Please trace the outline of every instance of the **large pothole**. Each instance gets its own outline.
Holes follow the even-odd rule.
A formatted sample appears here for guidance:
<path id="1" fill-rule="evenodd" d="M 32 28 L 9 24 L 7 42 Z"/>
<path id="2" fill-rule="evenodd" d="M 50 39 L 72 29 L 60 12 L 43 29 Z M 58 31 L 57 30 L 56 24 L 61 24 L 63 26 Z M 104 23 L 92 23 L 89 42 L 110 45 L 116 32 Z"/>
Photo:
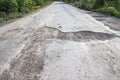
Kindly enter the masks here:
<path id="1" fill-rule="evenodd" d="M 103 41 L 111 39 L 116 37 L 120 37 L 114 34 L 111 34 L 99 32 L 85 31 L 70 32 L 63 32 L 58 29 L 50 27 L 46 27 L 43 29 L 46 34 L 47 32 L 47 39 L 52 39 L 50 38 L 55 39 L 66 40 L 70 41 L 85 42 L 93 40 L 102 40 Z"/>

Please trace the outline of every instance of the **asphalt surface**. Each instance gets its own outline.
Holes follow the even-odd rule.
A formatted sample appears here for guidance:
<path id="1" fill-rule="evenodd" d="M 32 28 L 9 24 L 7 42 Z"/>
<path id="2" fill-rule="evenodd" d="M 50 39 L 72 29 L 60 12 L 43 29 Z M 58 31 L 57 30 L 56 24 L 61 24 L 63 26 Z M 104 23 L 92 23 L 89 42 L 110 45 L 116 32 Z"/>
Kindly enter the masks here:
<path id="1" fill-rule="evenodd" d="M 66 4 L 62 2 L 54 2 L 54 3 L 48 6 L 41 10 L 38 10 L 37 12 L 20 19 L 11 23 L 4 25 L 0 27 L 0 80 L 120 80 L 120 19 L 115 18 L 97 13 L 83 10 L 81 9 L 76 8 L 70 5 Z"/>

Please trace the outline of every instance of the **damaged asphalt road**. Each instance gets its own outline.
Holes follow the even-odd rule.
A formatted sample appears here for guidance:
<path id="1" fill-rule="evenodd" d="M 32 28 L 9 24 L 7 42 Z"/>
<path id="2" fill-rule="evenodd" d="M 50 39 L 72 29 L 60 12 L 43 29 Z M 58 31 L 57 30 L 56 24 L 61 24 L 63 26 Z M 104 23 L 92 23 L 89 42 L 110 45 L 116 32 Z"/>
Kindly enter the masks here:
<path id="1" fill-rule="evenodd" d="M 60 2 L 54 2 L 54 3 L 49 6 L 48 6 L 41 10 L 39 10 L 35 13 L 27 16 L 9 24 L 4 25 L 0 27 L 0 80 L 120 80 L 120 29 L 119 22 L 120 24 L 120 19 L 114 18 L 93 12 L 91 12 L 79 9 L 67 4 Z"/>

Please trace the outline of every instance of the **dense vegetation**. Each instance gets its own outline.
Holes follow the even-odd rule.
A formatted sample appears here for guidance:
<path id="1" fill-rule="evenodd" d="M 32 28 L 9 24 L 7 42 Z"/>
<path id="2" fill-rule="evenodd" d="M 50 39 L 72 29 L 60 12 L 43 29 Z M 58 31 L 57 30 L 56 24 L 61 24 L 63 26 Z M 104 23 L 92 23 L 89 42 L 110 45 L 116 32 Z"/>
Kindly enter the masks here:
<path id="1" fill-rule="evenodd" d="M 25 13 L 35 9 L 38 7 L 43 6 L 48 4 L 53 0 L 0 0 L 0 22 L 6 21 L 6 20 L 14 18 L 20 17 Z"/>
<path id="2" fill-rule="evenodd" d="M 71 3 L 75 6 L 77 6 L 77 7 L 89 10 L 92 10 L 102 12 L 112 16 L 119 17 L 120 19 L 120 0 L 61 0 L 63 1 Z"/>
<path id="3" fill-rule="evenodd" d="M 0 0 L 0 22 L 1 22 L 11 19 L 15 18 L 20 17 L 25 13 L 40 7 L 41 6 L 42 6 L 46 5 L 52 1 L 54 0 Z M 59 1 L 69 2 L 67 3 L 72 3 L 73 5 L 78 7 L 81 8 L 89 10 L 92 10 L 102 12 L 112 16 L 119 17 L 120 17 L 120 0 L 61 0 Z"/>

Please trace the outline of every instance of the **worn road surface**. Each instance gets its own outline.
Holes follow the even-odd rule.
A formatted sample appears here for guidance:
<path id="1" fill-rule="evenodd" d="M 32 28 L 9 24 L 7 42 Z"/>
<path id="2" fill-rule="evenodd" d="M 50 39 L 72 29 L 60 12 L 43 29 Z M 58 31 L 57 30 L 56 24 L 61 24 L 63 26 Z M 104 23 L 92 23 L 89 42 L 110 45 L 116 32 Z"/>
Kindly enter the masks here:
<path id="1" fill-rule="evenodd" d="M 48 6 L 43 9 L 37 11 L 37 12 L 20 19 L 9 24 L 4 25 L 0 27 L 0 80 L 120 80 L 120 19 L 114 18 L 93 12 L 82 10 L 61 2 L 54 2 L 54 3 Z"/>

